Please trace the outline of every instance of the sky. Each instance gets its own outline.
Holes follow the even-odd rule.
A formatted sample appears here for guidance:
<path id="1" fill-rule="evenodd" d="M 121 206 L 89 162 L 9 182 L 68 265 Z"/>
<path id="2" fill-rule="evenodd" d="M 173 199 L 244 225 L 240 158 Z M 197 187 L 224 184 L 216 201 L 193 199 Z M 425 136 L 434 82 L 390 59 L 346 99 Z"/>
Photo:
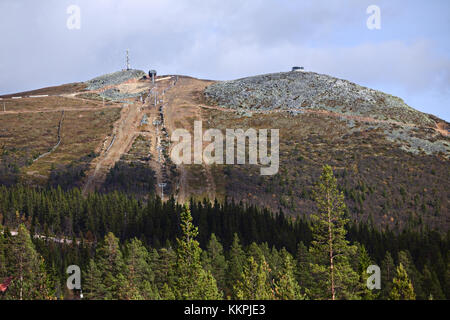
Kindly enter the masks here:
<path id="1" fill-rule="evenodd" d="M 0 94 L 17 92 L 61 84 L 88 80 L 96 76 L 125 68 L 125 50 L 130 49 L 131 68 L 144 70 L 155 69 L 161 74 L 181 74 L 205 79 L 230 80 L 253 75 L 290 70 L 292 66 L 302 66 L 308 71 L 326 74 L 347 80 L 400 97 L 409 105 L 423 112 L 434 114 L 450 122 L 450 0 L 313 0 L 109 0 L 0 0 Z M 367 20 L 373 21 L 373 11 L 366 12 L 372 4 L 379 8 L 379 29 L 368 29 Z M 79 9 L 79 20 L 68 8 L 74 5 Z"/>

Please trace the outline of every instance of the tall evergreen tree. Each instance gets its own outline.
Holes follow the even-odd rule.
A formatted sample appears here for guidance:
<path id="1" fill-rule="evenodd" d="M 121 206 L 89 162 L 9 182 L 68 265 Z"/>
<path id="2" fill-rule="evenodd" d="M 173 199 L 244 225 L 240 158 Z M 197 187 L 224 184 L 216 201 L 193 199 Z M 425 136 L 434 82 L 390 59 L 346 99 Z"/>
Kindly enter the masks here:
<path id="1" fill-rule="evenodd" d="M 216 279 L 219 290 L 224 291 L 226 285 L 225 282 L 225 275 L 227 267 L 227 262 L 224 255 L 223 250 L 223 246 L 218 240 L 213 232 L 207 246 L 207 257 L 208 263 L 210 267 L 210 270 L 215 279 Z"/>
<path id="2" fill-rule="evenodd" d="M 125 259 L 126 269 L 127 270 L 126 277 L 127 279 L 126 284 L 129 286 L 125 289 L 124 296 L 127 299 L 142 300 L 157 299 L 153 285 L 154 275 L 151 269 L 149 253 L 140 240 L 134 239 L 126 245 L 126 251 L 127 254 Z"/>
<path id="3" fill-rule="evenodd" d="M 8 277 L 7 269 L 6 250 L 6 236 L 4 233 L 3 227 L 0 223 L 0 281 L 2 281 L 7 277 Z"/>
<path id="4" fill-rule="evenodd" d="M 103 242 L 97 250 L 96 255 L 96 263 L 101 275 L 101 279 L 104 289 L 103 298 L 108 300 L 115 299 L 123 299 L 124 288 L 128 286 L 125 274 L 126 270 L 119 244 L 119 240 L 110 232 L 105 237 Z"/>
<path id="5" fill-rule="evenodd" d="M 445 294 L 447 299 L 450 299 L 450 250 L 447 255 L 447 261 L 448 259 L 446 270 L 444 286 Z"/>
<path id="6" fill-rule="evenodd" d="M 16 236 L 12 236 L 8 239 L 10 247 L 8 254 L 10 261 L 7 271 L 8 276 L 12 277 L 12 281 L 9 287 L 6 298 L 8 299 L 21 300 L 51 299 L 49 284 L 49 279 L 45 271 L 46 270 L 43 258 L 36 252 L 35 247 L 31 240 L 30 235 L 24 224 L 20 224 Z"/>
<path id="7" fill-rule="evenodd" d="M 388 299 L 391 291 L 392 289 L 393 279 L 395 275 L 396 270 L 395 266 L 394 261 L 389 251 L 387 251 L 383 260 L 381 264 L 381 298 L 384 299 Z"/>
<path id="8" fill-rule="evenodd" d="M 378 289 L 369 289 L 366 284 L 370 274 L 367 273 L 367 269 L 369 266 L 374 264 L 365 247 L 365 246 L 358 243 L 357 245 L 358 251 L 357 249 L 358 264 L 357 268 L 360 275 L 361 290 L 359 294 L 363 300 L 373 300 L 377 298 L 379 294 Z"/>
<path id="9" fill-rule="evenodd" d="M 303 300 L 304 296 L 301 292 L 300 287 L 298 283 L 294 273 L 295 269 L 295 262 L 292 256 L 284 249 L 282 252 L 282 261 L 283 259 L 282 267 L 278 270 L 274 287 L 275 287 L 275 299 L 286 300 Z"/>
<path id="10" fill-rule="evenodd" d="M 414 291 L 413 285 L 410 280 L 406 271 L 401 262 L 396 270 L 396 275 L 393 280 L 393 285 L 392 290 L 390 294 L 390 300 L 415 300 L 416 298 Z"/>
<path id="11" fill-rule="evenodd" d="M 228 265 L 227 276 L 227 288 L 234 288 L 234 285 L 241 279 L 245 262 L 245 254 L 240 244 L 239 236 L 235 233 L 233 239 L 231 247 L 229 251 Z M 233 297 L 236 298 L 236 294 L 233 289 Z"/>
<path id="12" fill-rule="evenodd" d="M 411 256 L 410 252 L 407 250 L 403 250 L 399 252 L 398 257 L 399 264 L 401 263 L 406 271 L 409 279 L 410 279 L 414 289 L 415 295 L 418 299 L 423 300 L 429 298 L 425 294 L 422 289 L 422 276 L 416 267 Z"/>
<path id="13" fill-rule="evenodd" d="M 217 287 L 216 281 L 210 272 L 203 269 L 201 262 L 201 251 L 198 241 L 194 239 L 198 236 L 198 229 L 193 225 L 190 211 L 186 205 L 181 214 L 181 223 L 182 235 L 181 239 L 177 239 L 178 246 L 177 250 L 176 271 L 177 276 L 173 290 L 176 298 L 181 300 L 190 299 L 221 299 L 222 295 L 219 291 Z"/>
<path id="14" fill-rule="evenodd" d="M 309 297 L 310 295 L 309 288 L 313 287 L 313 279 L 311 267 L 311 262 L 312 262 L 310 254 L 307 248 L 302 241 L 298 244 L 297 255 L 297 261 L 296 276 L 299 283 L 300 288 L 302 291 L 302 293 Z"/>
<path id="15" fill-rule="evenodd" d="M 312 222 L 313 240 L 311 243 L 310 251 L 313 259 L 312 270 L 317 284 L 312 293 L 315 298 L 336 299 L 351 299 L 356 298 L 356 293 L 360 286 L 358 273 L 353 270 L 349 259 L 356 254 L 356 246 L 350 245 L 346 238 L 346 231 L 345 227 L 349 220 L 345 216 L 345 206 L 343 193 L 338 190 L 336 179 L 330 166 L 326 165 L 314 190 L 314 198 L 317 208 L 317 212 L 311 215 Z"/>
<path id="16" fill-rule="evenodd" d="M 84 295 L 86 299 L 95 300 L 101 300 L 106 298 L 106 291 L 103 284 L 102 279 L 102 275 L 95 262 L 94 259 L 91 259 L 85 273 L 83 277 L 84 285 L 83 283 Z"/>
<path id="17" fill-rule="evenodd" d="M 152 263 L 155 276 L 154 278 L 155 284 L 160 292 L 163 288 L 166 284 L 165 292 L 169 292 L 175 281 L 175 274 L 176 254 L 170 246 L 169 248 L 163 248 L 158 251 L 153 250 L 152 255 Z M 167 295 L 171 297 L 171 294 Z"/>
<path id="18" fill-rule="evenodd" d="M 428 299 L 438 300 L 442 300 L 446 298 L 443 292 L 436 274 L 432 269 L 432 268 L 427 265 L 427 264 L 424 266 L 423 275 L 423 290 Z"/>
<path id="19" fill-rule="evenodd" d="M 263 256 L 260 264 L 256 261 L 254 257 L 250 255 L 243 269 L 243 272 L 240 280 L 235 284 L 234 289 L 237 299 L 242 300 L 269 300 L 274 299 L 275 295 L 269 279 L 269 267 Z"/>

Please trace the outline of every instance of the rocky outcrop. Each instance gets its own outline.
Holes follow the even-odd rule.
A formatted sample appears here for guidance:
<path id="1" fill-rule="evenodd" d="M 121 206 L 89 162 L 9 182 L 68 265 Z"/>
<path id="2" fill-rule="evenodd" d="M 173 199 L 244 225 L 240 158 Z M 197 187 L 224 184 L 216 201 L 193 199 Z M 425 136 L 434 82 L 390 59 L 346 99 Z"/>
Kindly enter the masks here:
<path id="1" fill-rule="evenodd" d="M 325 110 L 349 115 L 362 116 L 382 120 L 389 120 L 421 126 L 436 126 L 436 124 L 429 116 L 406 105 L 402 99 L 382 92 L 361 86 L 346 80 L 339 79 L 326 75 L 309 72 L 283 72 L 249 77 L 231 81 L 218 82 L 206 88 L 205 95 L 210 102 L 221 106 L 238 110 L 255 111 L 290 110 L 313 109 Z"/>

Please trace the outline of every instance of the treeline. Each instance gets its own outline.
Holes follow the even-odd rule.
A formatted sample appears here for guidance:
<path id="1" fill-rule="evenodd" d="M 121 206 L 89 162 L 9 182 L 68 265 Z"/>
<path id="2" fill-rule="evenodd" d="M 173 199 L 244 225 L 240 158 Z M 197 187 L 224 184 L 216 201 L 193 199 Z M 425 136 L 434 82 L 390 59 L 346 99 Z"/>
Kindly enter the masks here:
<path id="1" fill-rule="evenodd" d="M 78 264 L 83 271 L 83 291 L 88 298 L 122 298 L 175 299 L 189 298 L 298 299 L 302 298 L 323 299 L 332 298 L 329 267 L 331 263 L 339 272 L 334 278 L 336 290 L 334 297 L 340 299 L 384 299 L 393 298 L 442 299 L 449 298 L 450 289 L 449 262 L 450 236 L 443 237 L 438 233 L 431 231 L 393 233 L 392 231 L 379 231 L 366 224 L 348 224 L 342 193 L 337 191 L 336 182 L 329 170 L 325 171 L 318 184 L 315 199 L 318 209 L 310 220 L 292 220 L 281 212 L 277 214 L 231 202 L 190 202 L 188 210 L 170 200 L 162 203 L 158 197 L 140 201 L 120 193 L 92 194 L 84 199 L 78 189 L 66 191 L 59 189 L 33 189 L 20 186 L 0 188 L 0 223 L 6 227 L 0 239 L 0 281 L 13 276 L 12 287 L 17 286 L 17 275 L 24 270 L 36 269 L 32 277 L 18 277 L 31 280 L 27 288 L 35 293 L 22 298 L 70 297 L 73 293 L 65 288 L 67 265 Z M 327 260 L 327 218 L 321 215 L 321 193 L 332 192 L 336 201 L 332 226 L 336 259 L 331 262 Z M 366 267 L 372 264 L 380 265 L 382 275 L 382 289 L 370 291 L 365 287 Z M 25 256 L 34 258 L 24 261 L 32 264 L 27 268 L 19 268 L 18 255 L 11 252 L 28 252 Z M 2 298 L 19 298 L 17 291 L 9 290 Z M 19 236 L 10 235 L 9 230 L 19 230 Z"/>

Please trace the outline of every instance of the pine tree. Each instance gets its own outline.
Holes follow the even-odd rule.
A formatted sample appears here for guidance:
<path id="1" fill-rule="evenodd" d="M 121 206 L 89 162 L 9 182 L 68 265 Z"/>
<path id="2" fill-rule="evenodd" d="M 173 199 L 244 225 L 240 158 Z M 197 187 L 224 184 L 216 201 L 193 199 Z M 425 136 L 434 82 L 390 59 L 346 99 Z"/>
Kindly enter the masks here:
<path id="1" fill-rule="evenodd" d="M 175 274 L 176 254 L 170 246 L 169 248 L 162 248 L 159 252 L 155 250 L 152 252 L 153 268 L 155 275 L 154 281 L 157 288 L 160 292 L 163 288 L 166 284 L 168 287 L 166 291 L 174 286 L 175 280 Z"/>
<path id="2" fill-rule="evenodd" d="M 83 283 L 84 291 L 84 298 L 92 300 L 102 300 L 106 298 L 106 291 L 102 282 L 102 275 L 95 262 L 94 259 L 90 259 L 88 267 L 83 277 L 84 285 Z"/>
<path id="3" fill-rule="evenodd" d="M 356 298 L 356 294 L 360 286 L 358 273 L 353 270 L 349 261 L 356 253 L 357 248 L 346 240 L 346 231 L 345 227 L 349 220 L 345 216 L 345 209 L 344 196 L 342 192 L 338 191 L 336 179 L 330 166 L 324 165 L 322 173 L 314 191 L 314 199 L 318 209 L 317 213 L 311 215 L 312 221 L 313 240 L 311 243 L 310 252 L 313 259 L 312 270 L 317 284 L 312 293 L 316 298 L 334 299 L 351 299 Z"/>
<path id="4" fill-rule="evenodd" d="M 177 257 L 175 269 L 176 273 L 175 285 L 173 289 L 176 298 L 181 300 L 190 299 L 221 299 L 222 295 L 219 291 L 215 280 L 210 271 L 206 271 L 202 268 L 201 259 L 201 251 L 198 241 L 194 239 L 198 236 L 198 228 L 193 225 L 190 211 L 186 205 L 181 214 L 181 220 L 182 238 L 177 240 L 178 245 L 177 252 Z"/>
<path id="5" fill-rule="evenodd" d="M 399 264 L 401 263 L 406 271 L 409 279 L 410 279 L 414 289 L 415 294 L 418 299 L 426 299 L 428 298 L 424 293 L 422 289 L 422 276 L 416 267 L 411 256 L 410 252 L 407 250 L 403 250 L 398 253 L 398 258 Z"/>
<path id="6" fill-rule="evenodd" d="M 275 298 L 282 300 L 303 300 L 305 296 L 301 294 L 300 287 L 295 277 L 294 273 L 295 267 L 295 263 L 291 255 L 287 251 L 283 250 L 282 253 L 282 259 L 283 261 L 282 266 L 277 273 L 277 279 L 275 282 Z"/>
<path id="7" fill-rule="evenodd" d="M 153 285 L 154 275 L 150 266 L 150 257 L 148 251 L 143 245 L 141 241 L 135 238 L 131 242 L 127 244 L 126 249 L 127 255 L 125 259 L 126 269 L 127 270 L 126 275 L 127 280 L 126 283 L 129 286 L 125 289 L 124 296 L 125 299 L 140 300 L 144 299 L 147 300 L 156 298 Z"/>
<path id="8" fill-rule="evenodd" d="M 3 232 L 3 228 L 1 224 L 0 225 L 0 282 L 7 278 L 8 276 L 6 266 L 7 268 L 6 251 L 6 237 Z"/>
<path id="9" fill-rule="evenodd" d="M 250 256 L 245 264 L 241 278 L 234 286 L 234 291 L 237 299 L 242 300 L 273 300 L 275 297 L 274 292 L 269 281 L 269 274 L 270 270 L 263 256 L 260 265 L 255 260 L 253 256 Z"/>
<path id="10" fill-rule="evenodd" d="M 392 289 L 393 279 L 395 275 L 396 270 L 395 266 L 394 261 L 389 251 L 387 251 L 381 265 L 381 297 L 384 299 L 388 299 L 391 291 Z"/>
<path id="11" fill-rule="evenodd" d="M 237 282 L 241 279 L 245 262 L 245 255 L 240 243 L 238 235 L 235 232 L 233 239 L 231 247 L 229 251 L 228 267 L 227 274 L 227 287 L 232 289 Z M 233 290 L 233 297 L 236 298 L 235 292 Z"/>
<path id="12" fill-rule="evenodd" d="M 33 244 L 29 232 L 22 223 L 18 228 L 18 234 L 9 239 L 11 244 L 9 257 L 10 261 L 9 266 L 14 267 L 7 272 L 13 279 L 9 287 L 6 298 L 8 299 L 21 300 L 51 299 L 49 287 L 49 280 L 45 270 L 45 265 L 41 256 L 37 253 Z"/>
<path id="13" fill-rule="evenodd" d="M 366 284 L 368 279 L 370 275 L 367 273 L 367 269 L 369 266 L 374 264 L 365 247 L 365 246 L 358 243 L 357 245 L 358 249 L 357 252 L 358 260 L 358 264 L 357 268 L 360 275 L 360 281 L 361 287 L 359 295 L 360 295 L 362 299 L 367 300 L 372 300 L 376 299 L 379 293 L 377 289 L 369 289 Z"/>
<path id="14" fill-rule="evenodd" d="M 313 279 L 311 269 L 311 257 L 307 247 L 305 246 L 303 242 L 300 242 L 298 246 L 297 253 L 297 261 L 296 276 L 303 294 L 310 296 L 309 288 L 313 287 Z"/>
<path id="15" fill-rule="evenodd" d="M 125 276 L 126 270 L 119 244 L 119 240 L 110 232 L 105 237 L 103 242 L 97 250 L 96 255 L 96 265 L 100 272 L 102 284 L 104 288 L 104 299 L 110 300 L 113 299 L 115 300 L 123 298 L 122 295 L 125 289 L 128 285 Z"/>
<path id="16" fill-rule="evenodd" d="M 213 232 L 207 246 L 207 258 L 211 273 L 216 280 L 219 290 L 224 291 L 225 287 L 225 275 L 227 267 L 227 262 L 223 253 L 223 247 L 216 237 Z"/>
<path id="17" fill-rule="evenodd" d="M 423 276 L 423 289 L 425 294 L 429 299 L 431 298 L 434 300 L 441 300 L 445 299 L 444 293 L 443 292 L 436 274 L 428 265 L 424 265 Z"/>
<path id="18" fill-rule="evenodd" d="M 450 299 L 450 250 L 447 254 L 447 258 L 448 260 L 446 269 L 444 286 L 446 298 L 449 299 Z"/>
<path id="19" fill-rule="evenodd" d="M 159 293 L 160 299 L 165 300 L 174 300 L 176 299 L 175 295 L 167 283 L 164 283 Z"/>
<path id="20" fill-rule="evenodd" d="M 401 262 L 396 270 L 396 275 L 393 280 L 393 286 L 392 290 L 390 294 L 390 300 L 415 300 L 416 298 L 413 286 L 404 267 Z"/>

